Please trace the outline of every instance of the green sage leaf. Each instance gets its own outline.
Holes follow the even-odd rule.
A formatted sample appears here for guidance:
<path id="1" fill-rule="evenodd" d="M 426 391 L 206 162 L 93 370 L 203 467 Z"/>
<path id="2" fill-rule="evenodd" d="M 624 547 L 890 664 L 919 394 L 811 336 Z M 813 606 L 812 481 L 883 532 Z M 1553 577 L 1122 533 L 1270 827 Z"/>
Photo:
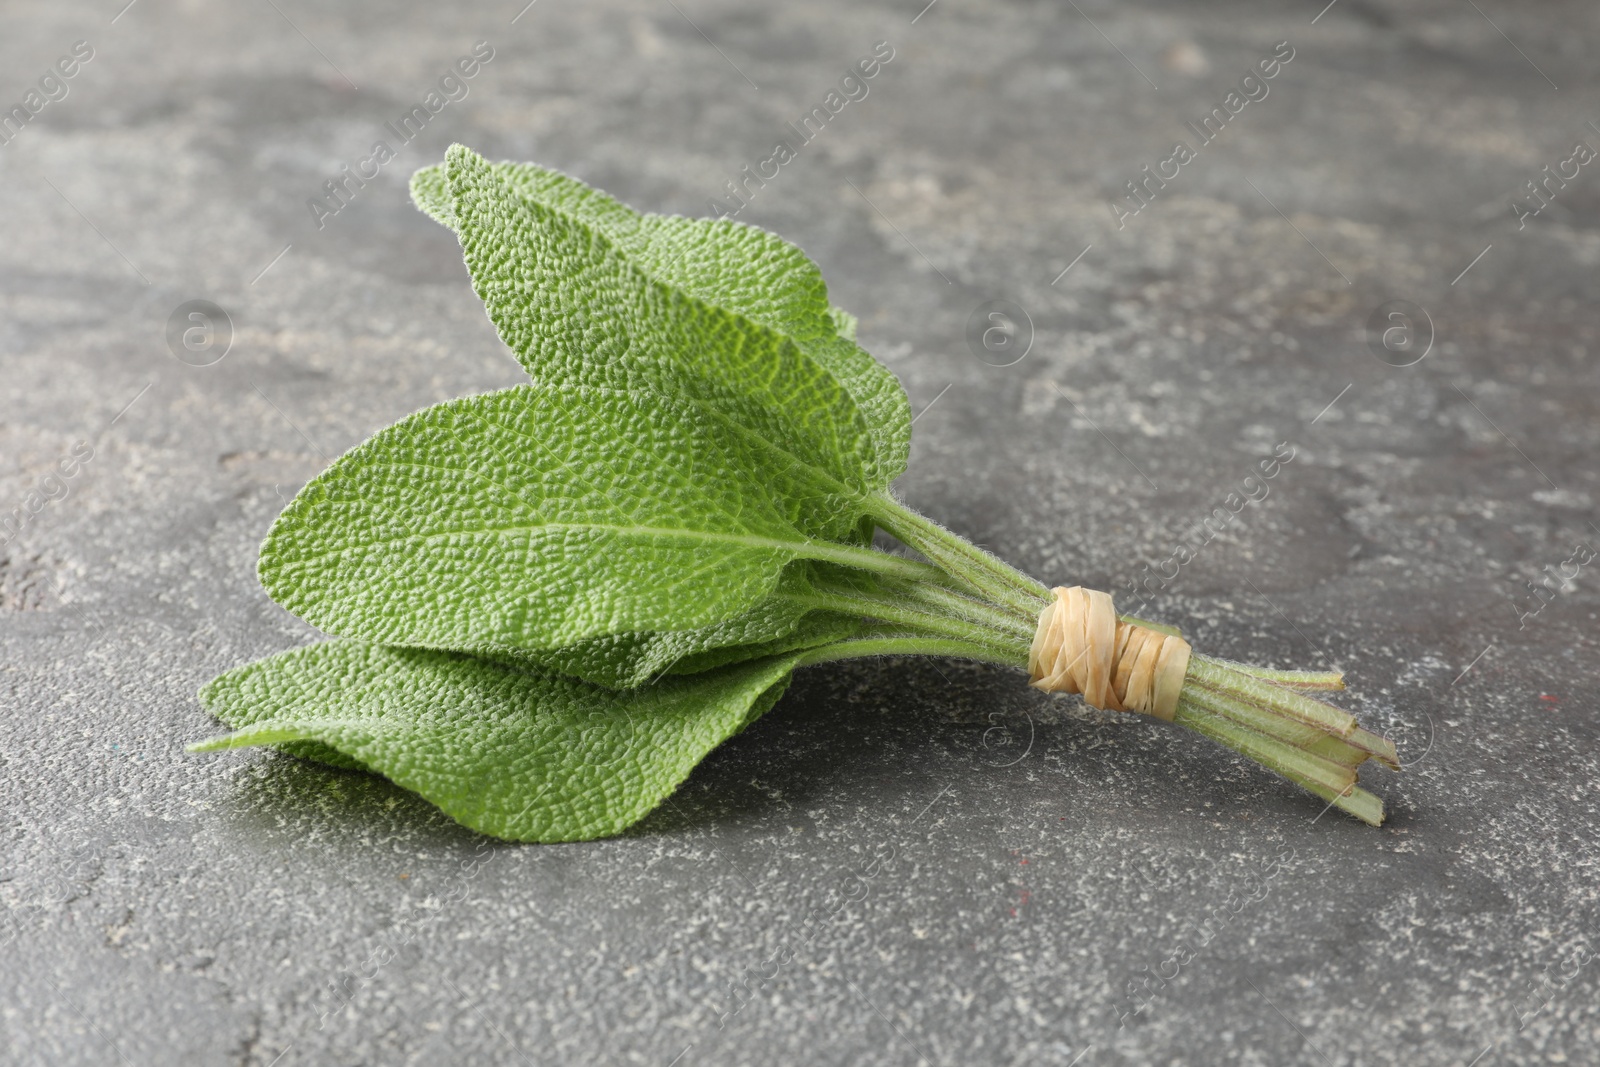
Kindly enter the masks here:
<path id="1" fill-rule="evenodd" d="M 597 636 L 712 627 L 752 609 L 773 591 L 787 565 L 804 558 L 889 569 L 911 566 L 888 555 L 841 542 L 853 536 L 857 510 L 842 487 L 746 430 L 679 401 L 612 390 L 566 386 L 523 386 L 437 405 L 388 427 L 345 455 L 305 487 L 277 519 L 260 554 L 259 579 L 276 602 L 329 634 L 383 643 L 481 651 L 563 648 Z"/>
<path id="2" fill-rule="evenodd" d="M 831 314 L 822 275 L 798 248 L 757 228 L 731 222 L 642 215 L 558 172 L 525 165 L 492 165 L 459 145 L 451 148 L 442 172 L 451 207 L 444 211 L 437 171 L 416 182 L 418 203 L 457 230 L 475 286 L 498 330 L 536 381 L 576 381 L 690 396 L 730 415 L 862 490 L 883 489 L 904 470 L 910 435 L 909 404 L 895 376 L 839 332 L 846 323 Z"/>
<path id="3" fill-rule="evenodd" d="M 829 611 L 812 611 L 804 616 L 793 629 L 777 637 L 765 641 L 722 645 L 708 645 L 690 651 L 674 662 L 668 671 L 667 675 L 691 675 L 736 663 L 740 663 L 769 656 L 797 652 L 845 641 L 867 632 L 872 625 L 862 617 Z"/>
<path id="4" fill-rule="evenodd" d="M 839 336 L 849 341 L 855 341 L 859 321 L 857 317 L 846 311 L 837 307 L 829 309 L 830 317 Z M 909 424 L 908 422 L 907 440 L 909 441 Z M 906 412 L 909 416 L 909 408 Z"/>
<path id="5" fill-rule="evenodd" d="M 711 750 L 768 710 L 785 690 L 797 656 L 773 658 L 619 693 L 553 674 L 516 669 L 460 654 L 332 640 L 283 653 L 227 672 L 200 690 L 203 704 L 236 732 L 191 746 L 191 751 L 215 751 L 259 745 L 310 745 L 339 754 L 421 796 L 464 825 L 497 838 L 544 842 L 587 840 L 619 833 L 655 809 Z"/>
<path id="6" fill-rule="evenodd" d="M 603 635 L 558 648 L 543 650 L 509 650 L 491 655 L 506 662 L 540 667 L 616 689 L 634 688 L 669 674 L 694 673 L 714 667 L 810 647 L 851 636 L 862 627 L 861 619 L 813 609 L 799 598 L 812 591 L 812 564 L 794 564 L 787 568 L 774 591 L 743 613 L 713 625 L 688 630 L 635 632 Z"/>

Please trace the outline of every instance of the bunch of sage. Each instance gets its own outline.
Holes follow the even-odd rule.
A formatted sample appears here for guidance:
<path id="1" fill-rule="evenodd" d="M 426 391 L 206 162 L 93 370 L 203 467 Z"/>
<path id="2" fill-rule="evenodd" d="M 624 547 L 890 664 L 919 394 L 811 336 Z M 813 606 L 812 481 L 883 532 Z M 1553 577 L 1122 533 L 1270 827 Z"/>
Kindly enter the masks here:
<path id="1" fill-rule="evenodd" d="M 1357 786 L 1356 768 L 1369 757 L 1395 766 L 1394 747 L 1308 692 L 1343 687 L 1338 674 L 1265 670 L 1174 651 L 1168 628 L 1125 617 L 1101 625 L 1060 611 L 1083 591 L 1052 591 L 899 502 L 889 488 L 907 465 L 912 419 L 901 383 L 855 342 L 855 319 L 831 305 L 819 269 L 794 245 L 745 223 L 642 214 L 568 176 L 532 164 L 492 164 L 460 145 L 411 181 L 416 205 L 457 234 L 475 290 L 530 383 L 432 406 L 376 433 L 307 484 L 276 520 L 259 554 L 259 579 L 274 601 L 334 638 L 232 669 L 202 688 L 201 701 L 235 732 L 191 747 L 209 751 L 268 744 L 296 756 L 381 774 L 474 829 L 502 838 L 551 842 L 618 834 L 663 802 L 709 752 L 774 705 L 798 667 L 862 657 L 914 654 L 959 657 L 1030 670 L 1040 687 L 1080 691 L 1113 708 L 1143 684 L 1152 713 L 1222 742 L 1367 822 L 1381 822 L 1382 802 Z M 880 531 L 915 553 L 915 559 L 874 543 Z M 1107 662 L 1076 683 L 1083 660 Z M 1152 681 L 1158 647 L 1167 682 Z"/>

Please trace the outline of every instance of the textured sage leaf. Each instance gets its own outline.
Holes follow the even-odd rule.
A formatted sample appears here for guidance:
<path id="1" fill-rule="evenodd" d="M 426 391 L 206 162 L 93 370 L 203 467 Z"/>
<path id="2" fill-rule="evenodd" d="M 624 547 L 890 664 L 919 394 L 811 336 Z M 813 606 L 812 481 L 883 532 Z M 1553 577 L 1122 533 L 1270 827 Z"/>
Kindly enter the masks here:
<path id="1" fill-rule="evenodd" d="M 291 741 L 275 746 L 281 751 L 299 758 L 321 763 L 342 769 L 363 771 L 370 770 L 363 763 L 337 750 L 315 741 Z"/>
<path id="2" fill-rule="evenodd" d="M 503 662 L 540 667 L 614 689 L 634 688 L 667 676 L 691 674 L 719 667 L 845 640 L 864 629 L 862 618 L 825 611 L 808 611 L 776 595 L 764 600 L 750 611 L 715 626 L 686 631 L 633 633 L 599 638 L 558 649 L 543 651 L 510 651 L 488 655 Z"/>
<path id="3" fill-rule="evenodd" d="M 688 630 L 635 632 L 603 635 L 558 648 L 543 650 L 509 650 L 491 654 L 502 661 L 540 667 L 613 688 L 635 688 L 667 674 L 688 673 L 803 648 L 851 636 L 861 625 L 860 619 L 816 611 L 801 599 L 812 590 L 812 564 L 791 564 L 771 593 L 742 614 L 712 625 Z"/>
<path id="4" fill-rule="evenodd" d="M 762 642 L 704 646 L 688 653 L 674 662 L 667 672 L 668 676 L 687 675 L 774 655 L 781 655 L 841 642 L 860 635 L 869 629 L 869 623 L 863 618 L 830 611 L 812 611 L 804 616 L 793 629 L 778 637 Z"/>
<path id="5" fill-rule="evenodd" d="M 533 164 L 499 163 L 482 166 L 511 196 L 592 228 L 648 278 L 786 336 L 810 359 L 826 367 L 862 409 L 875 442 L 879 478 L 885 486 L 905 470 L 910 438 L 910 410 L 904 390 L 893 374 L 855 344 L 856 317 L 828 305 L 827 287 L 817 266 L 796 246 L 767 231 L 732 220 L 695 219 L 641 213 L 565 174 Z M 411 180 L 412 197 L 420 209 L 451 229 L 460 232 L 448 176 L 449 163 L 419 169 Z M 459 147 L 452 149 L 464 163 L 478 158 Z"/>
<path id="6" fill-rule="evenodd" d="M 643 817 L 674 791 L 706 754 L 770 708 L 785 688 L 797 657 L 781 657 L 661 682 L 645 689 L 619 693 L 549 673 L 515 669 L 457 653 L 395 648 L 350 641 L 330 641 L 287 652 L 226 672 L 201 690 L 203 704 L 236 732 L 191 746 L 196 752 L 264 745 L 312 745 L 336 752 L 426 799 L 471 829 L 506 839 L 546 842 L 585 840 L 619 833 Z"/>
<path id="7" fill-rule="evenodd" d="M 329 634 L 376 642 L 467 650 L 555 649 L 613 633 L 686 630 L 716 625 L 752 609 L 774 590 L 787 564 L 804 558 L 849 563 L 870 551 L 847 544 L 857 513 L 837 485 L 738 426 L 705 417 L 700 408 L 659 397 L 583 387 L 523 386 L 436 405 L 383 430 L 339 459 L 303 489 L 277 519 L 261 551 L 258 574 L 276 602 Z"/>
<path id="8" fill-rule="evenodd" d="M 768 654 L 765 646 L 794 632 L 808 609 L 774 592 L 738 615 L 712 625 L 685 630 L 631 632 L 602 635 L 557 648 L 525 651 L 512 649 L 490 654 L 503 661 L 540 667 L 611 688 L 624 689 L 640 686 L 668 673 L 685 658 L 713 649 L 727 649 L 734 659 L 749 659 Z M 741 656 L 739 650 L 755 645 L 763 651 Z"/>
<path id="9" fill-rule="evenodd" d="M 839 336 L 849 341 L 855 341 L 859 322 L 856 316 L 837 307 L 829 309 L 830 317 Z M 909 421 L 907 425 L 906 439 L 909 443 Z M 906 413 L 909 415 L 909 408 Z"/>
<path id="10" fill-rule="evenodd" d="M 475 288 L 497 330 L 536 382 L 572 382 L 641 390 L 689 399 L 738 422 L 860 492 L 882 491 L 903 469 L 910 424 L 904 395 L 892 375 L 838 333 L 820 277 L 813 271 L 815 295 L 809 305 L 792 266 L 808 262 L 796 248 L 788 259 L 739 255 L 735 264 L 724 263 L 729 236 L 755 248 L 768 238 L 753 227 L 729 226 L 722 244 L 705 239 L 694 219 L 661 218 L 651 225 L 663 239 L 617 241 L 590 220 L 596 213 L 614 217 L 618 211 L 569 213 L 525 197 L 486 161 L 459 145 L 447 153 L 446 172 L 456 229 Z"/>

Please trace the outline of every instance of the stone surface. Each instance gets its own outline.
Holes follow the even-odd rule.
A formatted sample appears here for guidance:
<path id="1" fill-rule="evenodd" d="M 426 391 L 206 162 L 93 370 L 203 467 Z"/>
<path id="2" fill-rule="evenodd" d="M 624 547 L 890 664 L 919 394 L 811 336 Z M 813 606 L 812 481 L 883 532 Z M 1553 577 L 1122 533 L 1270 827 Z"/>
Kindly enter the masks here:
<path id="1" fill-rule="evenodd" d="M 9 4 L 0 41 L 0 100 L 9 109 L 80 38 L 95 54 L 0 154 L 0 507 L 28 517 L 0 551 L 0 660 L 3 664 L 0 1059 L 19 1064 L 1405 1064 L 1592 1062 L 1600 1035 L 1597 978 L 1595 600 L 1588 568 L 1542 609 L 1525 585 L 1600 540 L 1595 522 L 1600 176 L 1587 166 L 1520 230 L 1510 200 L 1596 133 L 1593 5 L 1392 3 L 1070 5 L 636 2 L 453 5 L 64 3 Z M 1191 736 L 1041 698 L 1008 672 L 940 661 L 850 664 L 805 672 L 777 710 L 708 760 L 670 804 L 619 841 L 519 848 L 480 840 L 388 783 L 259 752 L 193 757 L 182 746 L 217 730 L 192 695 L 214 672 L 314 637 L 266 600 L 253 578 L 254 550 L 276 510 L 331 457 L 410 410 L 518 379 L 472 295 L 452 237 L 408 206 L 403 181 L 452 142 L 561 167 L 648 209 L 700 214 L 882 39 L 895 58 L 740 215 L 802 243 L 921 410 L 906 499 L 1043 579 L 1119 589 L 1168 557 L 1280 441 L 1295 458 L 1145 609 L 1222 656 L 1348 671 L 1348 706 L 1399 741 L 1407 773 L 1369 775 L 1393 817 L 1374 831 Z M 380 139 L 480 39 L 494 58 L 320 230 L 306 201 Z M 214 300 L 231 317 L 231 349 L 208 367 L 180 363 L 166 342 L 169 315 L 192 299 Z M 1391 299 L 1424 308 L 1434 339 L 1421 363 L 1390 367 L 1367 344 L 1369 317 Z M 1034 338 L 1021 362 L 977 358 L 964 339 L 970 314 L 993 298 L 1025 308 Z M 1294 56 L 1210 145 L 1188 130 L 1284 39 Z M 1119 229 L 1110 202 L 1183 139 L 1196 155 Z M 76 447 L 93 450 L 63 482 L 45 478 Z"/>

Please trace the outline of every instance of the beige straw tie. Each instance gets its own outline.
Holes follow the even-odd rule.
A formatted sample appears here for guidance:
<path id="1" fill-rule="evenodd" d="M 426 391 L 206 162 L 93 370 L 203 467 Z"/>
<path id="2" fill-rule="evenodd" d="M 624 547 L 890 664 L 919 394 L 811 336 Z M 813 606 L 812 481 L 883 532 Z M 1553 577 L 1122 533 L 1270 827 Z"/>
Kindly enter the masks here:
<path id="1" fill-rule="evenodd" d="M 1045 692 L 1081 693 L 1088 705 L 1105 710 L 1136 712 L 1171 721 L 1175 714 L 1190 655 L 1190 645 L 1180 637 L 1118 619 L 1110 594 L 1080 587 L 1054 588 L 1055 600 L 1041 614 L 1029 658 L 1030 683 Z"/>

